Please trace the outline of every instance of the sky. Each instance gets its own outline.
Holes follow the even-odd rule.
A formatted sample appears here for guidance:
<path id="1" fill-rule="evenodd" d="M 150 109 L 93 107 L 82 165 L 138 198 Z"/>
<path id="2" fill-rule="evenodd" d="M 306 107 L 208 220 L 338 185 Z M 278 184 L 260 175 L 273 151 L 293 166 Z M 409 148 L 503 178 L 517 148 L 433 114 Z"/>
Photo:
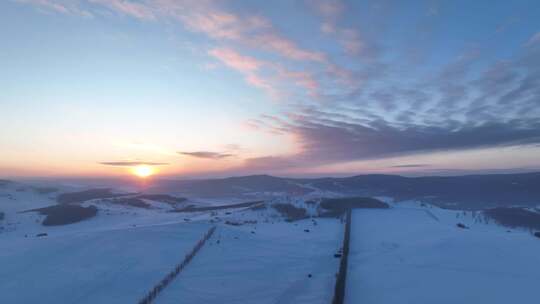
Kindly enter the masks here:
<path id="1" fill-rule="evenodd" d="M 0 177 L 123 176 L 139 165 L 151 166 L 159 175 L 183 178 L 267 173 L 285 176 L 311 176 L 386 173 L 413 175 L 540 171 L 540 1 L 391 1 L 291 0 L 277 1 L 135 0 L 6 0 L 0 2 Z"/>

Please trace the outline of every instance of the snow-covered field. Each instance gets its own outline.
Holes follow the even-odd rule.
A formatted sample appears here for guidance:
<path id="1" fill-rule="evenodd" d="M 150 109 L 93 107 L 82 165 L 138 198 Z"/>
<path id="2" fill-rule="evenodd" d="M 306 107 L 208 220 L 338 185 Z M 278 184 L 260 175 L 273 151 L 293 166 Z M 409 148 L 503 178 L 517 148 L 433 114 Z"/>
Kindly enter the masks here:
<path id="1" fill-rule="evenodd" d="M 17 191 L 18 184 L 1 189 L 0 208 L 6 215 L 0 224 L 5 228 L 0 234 L 0 303 L 136 303 L 177 264 L 211 226 L 218 225 L 218 230 L 196 257 L 157 298 L 157 303 L 176 303 L 180 301 L 190 303 L 328 303 L 333 295 L 334 277 L 339 260 L 332 255 L 341 247 L 342 223 L 334 219 L 317 219 L 315 223 L 309 219 L 288 224 L 273 208 L 256 211 L 244 208 L 207 212 L 169 213 L 169 206 L 147 201 L 153 206 L 150 210 L 89 200 L 83 206 L 94 205 L 100 208 L 97 216 L 73 224 L 57 226 L 41 226 L 44 216 L 35 212 L 19 213 L 25 210 L 55 205 L 55 194 L 39 194 L 31 190 Z M 239 226 L 228 225 L 226 221 L 243 224 Z M 45 237 L 37 237 L 41 233 L 47 233 Z"/>
<path id="2" fill-rule="evenodd" d="M 58 226 L 42 226 L 44 215 L 23 210 L 56 205 L 56 193 L 44 193 L 16 183 L 0 187 L 0 210 L 5 215 L 0 224 L 0 303 L 135 303 L 179 263 L 209 228 L 216 225 L 216 232 L 197 255 L 156 299 L 157 304 L 178 303 L 331 303 L 339 260 L 333 256 L 342 245 L 343 225 L 338 219 L 317 218 L 286 222 L 284 216 L 270 205 L 287 203 L 306 209 L 306 214 L 314 216 L 318 213 L 315 203 L 306 203 L 312 196 L 274 197 L 264 205 L 195 212 L 170 212 L 173 207 L 167 203 L 144 200 L 150 207 L 144 208 L 115 204 L 101 199 L 85 201 L 82 206 L 95 205 L 99 210 L 96 216 L 76 223 Z M 486 219 L 482 213 L 446 210 L 414 202 L 391 203 L 392 209 L 359 209 L 354 211 L 345 303 L 476 303 L 537 303 L 536 287 L 540 285 L 540 241 L 527 231 L 502 227 Z M 187 202 L 204 206 L 243 202 L 239 200 L 204 200 L 196 198 Z M 457 223 L 463 223 L 469 229 L 457 228 Z"/>
<path id="3" fill-rule="evenodd" d="M 190 223 L 79 233 L 39 238 L 16 238 L 0 240 L 0 292 L 4 303 L 135 303 L 177 263 L 181 262 L 184 256 L 208 228 L 209 224 L 197 223 Z"/>
<path id="4" fill-rule="evenodd" d="M 357 210 L 353 212 L 353 220 L 346 295 L 346 303 L 413 303 L 417 304 L 444 303 L 519 303 L 526 304 L 538 303 L 538 287 L 540 283 L 540 241 L 524 231 L 513 230 L 509 232 L 503 227 L 476 222 L 469 216 L 464 217 L 463 213 L 435 208 L 418 208 L 412 204 L 405 204 L 389 210 Z M 456 228 L 458 221 L 470 227 L 470 229 Z"/>
<path id="5" fill-rule="evenodd" d="M 336 272 L 340 261 L 332 256 L 341 246 L 343 225 L 338 221 L 333 219 L 317 219 L 317 225 L 313 225 L 312 220 L 304 220 L 293 223 L 279 222 L 235 227 L 221 224 L 213 238 L 185 270 L 157 299 L 157 304 L 176 303 L 271 303 L 330 303 L 332 299 Z M 307 228 L 311 232 L 304 232 Z"/>

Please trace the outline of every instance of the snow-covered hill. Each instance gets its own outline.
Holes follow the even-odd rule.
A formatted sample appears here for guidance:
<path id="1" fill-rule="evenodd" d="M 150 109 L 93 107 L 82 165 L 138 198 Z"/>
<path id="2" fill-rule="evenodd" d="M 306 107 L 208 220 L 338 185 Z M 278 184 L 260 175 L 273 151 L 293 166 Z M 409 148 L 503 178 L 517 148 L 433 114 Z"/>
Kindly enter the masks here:
<path id="1" fill-rule="evenodd" d="M 265 204 L 257 204 L 246 207 L 218 209 L 205 211 L 173 212 L 170 204 L 144 199 L 150 208 L 114 203 L 106 199 L 92 199 L 75 204 L 83 206 L 95 205 L 100 210 L 96 216 L 76 223 L 56 226 L 42 226 L 44 215 L 34 212 L 21 212 L 26 210 L 56 205 L 56 195 L 45 195 L 28 191 L 17 191 L 15 184 L 7 188 L 3 187 L 0 208 L 7 211 L 3 225 L 9 228 L 0 233 L 0 291 L 7 303 L 135 303 L 180 261 L 210 226 L 217 225 L 216 233 L 194 261 L 158 299 L 157 303 L 166 303 L 189 299 L 189 303 L 254 303 L 267 303 L 286 302 L 295 298 L 295 303 L 327 303 L 332 297 L 335 270 L 339 260 L 333 256 L 341 244 L 341 223 L 335 219 L 308 219 L 292 222 L 274 208 L 273 204 L 290 204 L 301 208 L 307 206 L 302 199 L 279 198 Z M 223 203 L 204 201 L 201 206 L 223 205 Z M 306 212 L 307 216 L 317 211 L 310 205 Z M 268 280 L 275 282 L 269 289 Z"/>
<path id="2" fill-rule="evenodd" d="M 273 195 L 261 202 L 227 198 L 174 197 L 166 193 L 148 195 L 117 190 L 85 192 L 86 188 L 67 186 L 41 186 L 11 182 L 0 185 L 0 266 L 0 292 L 7 303 L 135 303 L 178 263 L 210 227 L 216 226 L 217 230 L 196 257 L 156 299 L 158 303 L 331 303 L 339 260 L 334 256 L 342 246 L 343 224 L 340 219 L 319 217 L 328 203 L 353 200 L 330 200 L 321 204 L 325 196 L 338 197 L 344 194 L 317 192 Z M 346 293 L 347 303 L 504 303 L 517 298 L 519 303 L 536 303 L 533 292 L 540 281 L 539 263 L 540 240 L 532 236 L 528 230 L 503 227 L 479 211 L 445 210 L 426 203 L 411 201 L 394 203 L 391 198 L 379 198 L 391 204 L 391 209 L 358 209 L 354 211 Z M 43 226 L 44 215 L 30 209 L 67 205 L 84 207 L 95 206 L 97 215 L 68 225 Z M 59 200 L 63 193 L 74 193 Z"/>
<path id="3" fill-rule="evenodd" d="M 357 210 L 353 212 L 353 219 L 346 298 L 346 303 L 482 303 L 535 303 L 539 300 L 536 291 L 540 281 L 540 240 L 531 236 L 528 231 L 505 228 L 479 219 L 479 214 L 473 217 L 472 212 L 452 211 L 411 203 L 399 205 L 389 210 Z M 459 223 L 463 224 L 466 228 L 458 228 Z"/>

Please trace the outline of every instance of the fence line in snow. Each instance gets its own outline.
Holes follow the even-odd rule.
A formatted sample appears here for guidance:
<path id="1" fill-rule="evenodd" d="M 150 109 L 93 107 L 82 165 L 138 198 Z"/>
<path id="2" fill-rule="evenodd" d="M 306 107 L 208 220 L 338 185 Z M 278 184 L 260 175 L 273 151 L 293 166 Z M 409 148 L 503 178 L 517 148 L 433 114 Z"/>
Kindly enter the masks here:
<path id="1" fill-rule="evenodd" d="M 198 252 L 204 245 L 207 240 L 212 236 L 216 229 L 214 225 L 206 232 L 202 239 L 200 239 L 191 251 L 186 255 L 184 259 L 181 263 L 176 265 L 174 269 L 170 272 L 157 284 L 137 303 L 139 304 L 150 304 L 159 294 L 163 289 L 167 287 L 194 257 Z"/>
<path id="2" fill-rule="evenodd" d="M 337 275 L 333 299 L 331 304 L 344 304 L 345 292 L 346 278 L 348 265 L 349 243 L 350 243 L 351 225 L 352 218 L 351 215 L 352 211 L 349 209 L 346 214 L 345 230 L 344 234 L 342 255 L 340 261 L 339 271 Z"/>

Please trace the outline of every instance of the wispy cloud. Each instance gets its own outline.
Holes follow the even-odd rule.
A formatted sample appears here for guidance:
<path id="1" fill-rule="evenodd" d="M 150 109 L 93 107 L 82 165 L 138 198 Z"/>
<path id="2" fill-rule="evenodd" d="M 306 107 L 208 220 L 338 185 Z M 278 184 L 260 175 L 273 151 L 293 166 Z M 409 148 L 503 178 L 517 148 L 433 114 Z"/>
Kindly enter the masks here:
<path id="1" fill-rule="evenodd" d="M 404 164 L 400 165 L 396 165 L 390 167 L 392 168 L 414 168 L 427 167 L 431 166 L 428 164 Z"/>
<path id="2" fill-rule="evenodd" d="M 227 158 L 230 157 L 234 156 L 234 154 L 227 153 L 223 153 L 207 151 L 197 151 L 193 152 L 178 152 L 178 154 L 197 158 L 210 159 L 214 159 L 214 160 Z"/>
<path id="3" fill-rule="evenodd" d="M 147 0 L 143 1 L 121 0 L 87 0 L 85 7 L 91 6 L 101 15 L 104 8 L 111 12 L 145 21 L 167 22 L 172 21 L 183 25 L 187 30 L 203 34 L 214 42 L 214 46 L 207 52 L 209 56 L 216 58 L 230 68 L 240 72 L 248 84 L 265 91 L 274 99 L 289 99 L 294 94 L 295 98 L 320 99 L 327 95 L 322 90 L 334 92 L 342 90 L 346 91 L 357 87 L 357 75 L 331 61 L 327 53 L 302 46 L 296 41 L 288 37 L 278 30 L 271 20 L 259 14 L 246 11 L 236 11 L 227 6 L 225 2 L 177 0 Z M 82 11 L 82 1 L 47 0 L 17 0 L 23 2 L 47 7 L 50 9 L 64 12 L 78 10 Z M 346 39 L 347 50 L 354 52 L 361 47 L 354 29 L 339 29 L 340 36 Z M 323 3 L 319 4 L 323 13 L 329 15 L 340 4 L 336 2 L 327 5 Z M 267 55 L 277 55 L 281 59 L 270 62 L 260 59 Z M 291 63 L 310 63 L 300 68 Z M 230 44 L 235 44 L 234 50 Z M 324 81 L 329 83 L 323 86 Z"/>
<path id="4" fill-rule="evenodd" d="M 264 164 L 270 159 L 276 164 L 290 162 L 303 166 L 388 158 L 446 151 L 459 151 L 499 147 L 540 146 L 540 109 L 537 104 L 540 99 L 540 48 L 530 47 L 534 37 L 511 58 L 493 62 L 480 68 L 477 64 L 483 53 L 477 48 L 464 50 L 458 56 L 439 67 L 425 79 L 418 79 L 414 82 L 404 81 L 405 85 L 398 85 L 389 81 L 382 86 L 366 86 L 362 93 L 336 104 L 303 108 L 299 107 L 282 114 L 280 118 L 264 116 L 248 121 L 254 129 L 288 135 L 295 139 L 300 152 L 286 156 L 281 156 L 277 162 L 273 158 L 261 158 L 260 162 Z M 406 164 L 399 167 L 413 167 Z M 256 158 L 250 165 L 255 166 Z"/>
<path id="5" fill-rule="evenodd" d="M 372 122 L 365 125 L 358 123 L 347 123 L 339 120 L 323 119 L 311 116 L 301 116 L 289 123 L 279 126 L 280 130 L 286 134 L 293 134 L 301 148 L 301 152 L 289 159 L 307 164 L 322 163 L 332 163 L 419 154 L 441 151 L 462 150 L 489 147 L 540 144 L 540 121 L 514 121 L 507 123 L 487 123 L 476 126 L 463 126 L 456 129 L 453 125 L 443 126 L 426 126 L 410 125 L 406 127 L 398 127 L 383 121 Z"/>
<path id="6" fill-rule="evenodd" d="M 262 157 L 257 157 L 245 159 L 243 163 L 243 167 L 248 169 L 252 171 L 259 171 L 263 172 L 276 169 L 291 168 L 296 167 L 297 165 L 294 159 L 284 156 L 264 156 Z"/>
<path id="7" fill-rule="evenodd" d="M 374 51 L 369 49 L 367 43 L 361 39 L 361 35 L 358 29 L 349 27 L 344 27 L 339 25 L 340 19 L 341 21 L 346 8 L 344 3 L 339 0 L 333 0 L 329 1 L 323 0 L 307 0 L 308 5 L 322 17 L 322 22 L 320 28 L 321 31 L 325 34 L 333 36 L 348 54 L 353 55 L 367 55 L 366 51 Z"/>
<path id="8" fill-rule="evenodd" d="M 285 85 L 293 84 L 308 91 L 313 96 L 317 95 L 320 88 L 319 84 L 312 74 L 306 71 L 296 71 L 288 69 L 278 63 L 272 63 L 241 54 L 237 51 L 230 48 L 216 48 L 209 51 L 209 54 L 218 60 L 226 66 L 235 70 L 242 74 L 246 82 L 252 86 L 266 90 L 272 96 L 277 97 L 281 94 L 279 89 Z"/>
<path id="9" fill-rule="evenodd" d="M 206 34 L 210 38 L 218 40 L 230 40 L 239 42 L 245 45 L 276 53 L 284 57 L 295 60 L 324 61 L 324 54 L 306 49 L 299 46 L 293 41 L 280 34 L 274 27 L 270 20 L 258 15 L 241 15 L 224 9 L 219 2 L 211 1 L 183 1 L 161 0 L 149 0 L 142 2 L 123 0 L 91 0 L 91 1 L 105 6 L 114 11 L 140 19 L 154 19 L 158 17 L 172 18 L 184 24 L 189 30 Z"/>
<path id="10" fill-rule="evenodd" d="M 263 156 L 244 160 L 247 166 L 262 168 L 278 166 L 287 167 L 302 164 L 342 162 L 453 150 L 460 150 L 540 143 L 540 107 L 540 32 L 519 40 L 519 49 L 500 60 L 493 60 L 486 47 L 474 45 L 445 51 L 441 58 L 427 68 L 416 66 L 406 70 L 386 42 L 401 51 L 401 40 L 407 40 L 405 35 L 396 41 L 381 41 L 385 31 L 370 36 L 357 18 L 353 20 L 345 2 L 338 0 L 307 0 L 307 5 L 315 15 L 319 26 L 304 32 L 321 36 L 316 39 L 294 39 L 300 31 L 287 32 L 281 25 L 279 18 L 273 19 L 262 15 L 266 10 L 253 10 L 251 6 L 239 8 L 226 1 L 154 0 L 91 0 L 87 1 L 49 0 L 14 0 L 60 13 L 77 15 L 81 12 L 95 13 L 106 10 L 112 16 L 124 15 L 146 22 L 162 22 L 182 26 L 192 34 L 197 34 L 204 42 L 197 45 L 215 64 L 236 71 L 247 84 L 285 100 L 282 113 L 256 117 L 245 124 L 256 130 L 290 136 L 301 151 L 289 156 Z M 186 156 L 209 159 L 224 159 L 234 154 L 207 151 L 177 152 Z M 102 162 L 106 165 L 127 166 L 152 163 L 136 162 Z M 420 167 L 425 164 L 403 164 L 394 168 Z M 424 45 L 418 45 L 424 55 L 432 51 Z M 409 32 L 417 36 L 418 30 L 409 24 Z M 400 21 L 392 21 L 394 25 L 401 25 Z M 88 2 L 95 10 L 90 12 Z"/>
<path id="11" fill-rule="evenodd" d="M 217 48 L 209 51 L 209 54 L 215 57 L 228 66 L 236 70 L 240 71 L 244 73 L 249 73 L 254 72 L 260 69 L 264 63 L 261 61 L 251 57 L 244 56 L 233 50 L 229 48 Z"/>
<path id="12" fill-rule="evenodd" d="M 309 50 L 300 47 L 294 42 L 274 32 L 270 32 L 268 33 L 263 33 L 259 35 L 255 35 L 246 41 L 248 44 L 270 51 L 272 51 L 284 57 L 291 59 L 303 61 L 307 61 L 326 62 L 326 57 L 323 53 Z"/>
<path id="13" fill-rule="evenodd" d="M 252 86 L 266 90 L 269 94 L 273 96 L 277 95 L 276 90 L 265 78 L 260 76 L 259 73 L 261 69 L 266 63 L 255 58 L 243 55 L 230 48 L 216 48 L 209 51 L 209 54 L 225 65 L 237 71 L 243 75 L 246 82 Z"/>
<path id="14" fill-rule="evenodd" d="M 88 0 L 93 3 L 99 4 L 126 15 L 141 19 L 146 19 L 151 20 L 156 18 L 156 14 L 152 8 L 143 2 L 136 2 L 121 0 Z"/>
<path id="15" fill-rule="evenodd" d="M 20 3 L 32 5 L 38 8 L 64 14 L 72 15 L 76 15 L 86 17 L 92 17 L 93 15 L 89 10 L 83 9 L 79 1 L 75 0 L 11 0 Z"/>
<path id="16" fill-rule="evenodd" d="M 159 162 L 155 162 L 135 161 L 111 161 L 109 162 L 100 162 L 98 163 L 102 165 L 113 166 L 125 166 L 129 167 L 134 166 L 139 166 L 143 165 L 150 166 L 160 166 L 169 165 L 169 163 Z"/>
<path id="17" fill-rule="evenodd" d="M 537 32 L 527 41 L 526 46 L 532 46 L 540 44 L 540 32 Z"/>
<path id="18" fill-rule="evenodd" d="M 280 79 L 287 82 L 291 82 L 297 85 L 297 86 L 305 89 L 313 96 L 317 95 L 321 88 L 319 82 L 311 72 L 305 71 L 297 71 L 291 70 L 286 68 L 281 65 L 274 65 Z"/>

